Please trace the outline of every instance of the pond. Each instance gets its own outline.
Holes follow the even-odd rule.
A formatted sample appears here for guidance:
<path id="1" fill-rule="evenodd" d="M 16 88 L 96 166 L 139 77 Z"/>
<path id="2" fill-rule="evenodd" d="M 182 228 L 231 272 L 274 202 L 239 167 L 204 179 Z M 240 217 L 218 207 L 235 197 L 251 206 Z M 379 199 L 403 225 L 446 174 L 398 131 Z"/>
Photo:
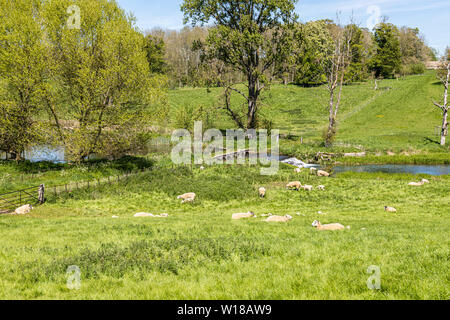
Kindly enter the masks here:
<path id="1" fill-rule="evenodd" d="M 336 173 L 349 172 L 347 171 L 356 172 L 370 172 L 397 173 L 420 174 L 425 174 L 437 176 L 450 174 L 450 165 L 397 165 L 387 164 L 383 165 L 377 164 L 375 165 L 363 165 L 339 166 L 333 167 L 333 172 Z"/>

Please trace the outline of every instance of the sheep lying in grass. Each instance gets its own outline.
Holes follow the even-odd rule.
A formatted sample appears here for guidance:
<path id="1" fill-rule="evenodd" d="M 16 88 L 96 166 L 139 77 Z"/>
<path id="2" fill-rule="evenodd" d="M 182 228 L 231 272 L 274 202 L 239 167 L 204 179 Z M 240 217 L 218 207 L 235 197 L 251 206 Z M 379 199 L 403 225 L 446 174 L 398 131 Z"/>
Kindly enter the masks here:
<path id="1" fill-rule="evenodd" d="M 133 216 L 136 217 L 154 217 L 154 215 L 150 213 L 142 212 L 138 213 L 137 213 Z"/>
<path id="2" fill-rule="evenodd" d="M 407 184 L 410 186 L 421 186 L 425 183 L 421 181 L 422 182 L 411 182 Z"/>
<path id="3" fill-rule="evenodd" d="M 295 168 L 294 171 L 296 173 L 300 173 L 301 172 L 301 168 Z"/>
<path id="4" fill-rule="evenodd" d="M 18 215 L 22 215 L 30 213 L 33 208 L 31 205 L 27 204 L 27 205 L 22 206 L 16 209 L 15 209 L 14 213 Z"/>
<path id="5" fill-rule="evenodd" d="M 196 194 L 194 193 L 186 193 L 182 195 L 180 195 L 176 198 L 178 199 L 182 199 L 182 203 L 189 202 L 193 202 L 195 200 Z"/>
<path id="6" fill-rule="evenodd" d="M 255 217 L 255 214 L 254 213 L 249 211 L 250 212 L 244 213 L 236 213 L 232 215 L 232 219 L 235 220 L 237 220 L 247 218 Z"/>
<path id="7" fill-rule="evenodd" d="M 314 186 L 308 185 L 305 185 L 301 186 L 302 189 L 308 191 L 312 191 L 313 187 Z"/>
<path id="8" fill-rule="evenodd" d="M 397 212 L 397 211 L 394 207 L 386 206 L 384 208 L 386 212 Z"/>
<path id="9" fill-rule="evenodd" d="M 424 183 L 430 183 L 429 180 L 425 179 L 422 179 L 421 182 Z"/>
<path id="10" fill-rule="evenodd" d="M 318 170 L 317 172 L 317 176 L 322 177 L 328 177 L 331 175 L 327 172 L 322 170 Z"/>
<path id="11" fill-rule="evenodd" d="M 292 189 L 299 190 L 301 186 L 301 183 L 298 181 L 293 181 L 295 182 L 290 182 L 286 185 L 286 189 Z"/>
<path id="12" fill-rule="evenodd" d="M 264 187 L 260 187 L 258 191 L 259 192 L 259 196 L 262 198 L 264 198 L 266 193 L 266 189 Z"/>
<path id="13" fill-rule="evenodd" d="M 330 230 L 332 231 L 337 230 L 341 230 L 346 228 L 342 224 L 336 223 L 329 224 L 323 225 L 317 220 L 315 220 L 312 224 L 313 227 L 316 227 L 317 230 Z M 348 229 L 350 229 L 350 226 L 347 226 L 347 230 Z"/>
<path id="14" fill-rule="evenodd" d="M 324 185 L 320 185 L 316 188 L 323 191 L 324 189 L 325 191 L 325 186 Z"/>
<path id="15" fill-rule="evenodd" d="M 288 215 L 284 215 L 286 216 L 270 216 L 264 221 L 269 222 L 287 222 L 292 219 L 292 216 Z"/>

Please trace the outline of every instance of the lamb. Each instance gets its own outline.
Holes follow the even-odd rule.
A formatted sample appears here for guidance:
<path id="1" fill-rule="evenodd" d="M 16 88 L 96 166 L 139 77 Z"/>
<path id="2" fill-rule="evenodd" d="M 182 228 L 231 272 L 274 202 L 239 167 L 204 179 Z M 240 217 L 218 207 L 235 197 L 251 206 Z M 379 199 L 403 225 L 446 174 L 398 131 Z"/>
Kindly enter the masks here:
<path id="1" fill-rule="evenodd" d="M 384 208 L 386 212 L 397 212 L 397 211 L 394 207 L 386 206 Z"/>
<path id="2" fill-rule="evenodd" d="M 324 185 L 320 185 L 316 188 L 323 191 L 324 189 L 325 191 L 325 186 Z"/>
<path id="3" fill-rule="evenodd" d="M 318 170 L 317 172 L 317 176 L 322 177 L 327 177 L 331 175 L 327 172 L 322 170 Z"/>
<path id="4" fill-rule="evenodd" d="M 422 182 L 411 182 L 407 184 L 410 186 L 421 186 L 425 183 L 421 181 Z"/>
<path id="5" fill-rule="evenodd" d="M 142 212 L 138 213 L 137 213 L 133 216 L 136 217 L 154 217 L 154 215 L 150 213 Z"/>
<path id="6" fill-rule="evenodd" d="M 33 208 L 31 205 L 27 204 L 27 205 L 22 206 L 16 209 L 15 210 L 15 214 L 22 215 L 30 213 Z"/>
<path id="7" fill-rule="evenodd" d="M 189 202 L 193 202 L 195 200 L 196 194 L 194 193 L 186 193 L 182 195 L 180 195 L 176 198 L 178 199 L 182 199 L 182 203 Z"/>
<path id="8" fill-rule="evenodd" d="M 312 191 L 313 187 L 314 186 L 308 185 L 305 185 L 301 186 L 301 188 L 308 191 Z"/>
<path id="9" fill-rule="evenodd" d="M 425 179 L 422 179 L 421 182 L 424 183 L 430 183 L 429 180 Z"/>
<path id="10" fill-rule="evenodd" d="M 298 181 L 293 181 L 295 182 L 290 182 L 286 185 L 286 189 L 288 189 L 292 188 L 296 190 L 299 190 L 301 186 L 301 183 Z"/>
<path id="11" fill-rule="evenodd" d="M 323 225 L 317 220 L 315 220 L 312 224 L 313 227 L 316 227 L 317 230 L 330 230 L 332 231 L 337 230 L 341 230 L 346 228 L 341 224 L 337 223 Z M 347 229 L 350 229 L 350 226 L 347 226 Z"/>
<path id="12" fill-rule="evenodd" d="M 264 221 L 269 222 L 287 222 L 292 219 L 292 216 L 288 215 L 284 215 L 286 216 L 270 216 Z"/>
<path id="13" fill-rule="evenodd" d="M 250 212 L 244 213 L 236 213 L 232 215 L 232 219 L 235 220 L 237 220 L 247 218 L 254 217 L 255 215 L 254 213 L 249 211 Z"/>
<path id="14" fill-rule="evenodd" d="M 296 173 L 300 173 L 301 172 L 301 168 L 295 168 L 294 171 Z"/>
<path id="15" fill-rule="evenodd" d="M 264 198 L 266 193 L 266 189 L 264 187 L 260 187 L 258 191 L 259 192 L 259 196 L 262 198 Z"/>

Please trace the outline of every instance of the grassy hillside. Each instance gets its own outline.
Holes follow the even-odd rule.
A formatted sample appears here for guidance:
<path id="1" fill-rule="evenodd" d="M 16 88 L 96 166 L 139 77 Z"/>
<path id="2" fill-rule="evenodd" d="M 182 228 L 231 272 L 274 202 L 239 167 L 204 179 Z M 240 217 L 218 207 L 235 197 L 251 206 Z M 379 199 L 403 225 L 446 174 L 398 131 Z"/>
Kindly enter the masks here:
<path id="1" fill-rule="evenodd" d="M 344 174 L 331 178 L 317 178 L 305 172 L 298 175 L 285 165 L 276 176 L 262 177 L 257 167 L 239 166 L 214 166 L 204 170 L 183 168 L 165 169 L 141 174 L 117 185 L 77 192 L 60 199 L 53 199 L 26 216 L 0 216 L 2 243 L 0 250 L 0 298 L 63 299 L 326 299 L 449 299 L 448 266 L 450 221 L 448 215 L 448 198 L 441 196 L 448 193 L 449 177 L 426 177 L 432 182 L 419 188 L 406 186 L 409 181 L 418 180 L 421 176 L 374 174 Z M 298 192 L 284 189 L 285 182 L 296 179 L 315 186 L 324 184 L 326 191 Z M 372 265 L 381 267 L 381 291 L 367 289 L 367 268 Z M 80 290 L 68 290 L 66 269 L 71 265 L 80 267 L 82 283 Z M 316 218 L 325 223 L 338 222 L 352 227 L 348 230 L 329 232 L 319 232 L 310 225 Z M 294 219 L 286 224 L 266 223 L 260 215 L 269 212 L 280 215 L 290 214 Z M 182 205 L 176 196 L 187 191 L 197 192 L 198 198 L 195 203 Z M 242 221 L 231 221 L 231 213 L 253 211 L 260 217 Z M 133 214 L 141 211 L 170 214 L 168 218 L 133 218 Z M 256 189 L 262 185 L 267 188 L 267 198 L 259 199 Z M 395 214 L 383 212 L 383 205 L 395 206 L 399 211 Z"/>
<path id="2" fill-rule="evenodd" d="M 441 113 L 432 103 L 432 99 L 439 100 L 443 92 L 442 86 L 437 82 L 434 71 L 428 71 L 425 75 L 404 77 L 398 80 L 384 80 L 379 83 L 379 90 L 373 91 L 373 82 L 368 82 L 349 85 L 344 88 L 342 104 L 339 114 L 339 124 L 336 148 L 355 149 L 361 148 L 373 152 L 390 150 L 396 152 L 406 151 L 412 153 L 416 151 L 439 152 L 448 152 L 448 147 L 440 147 L 438 143 L 439 139 L 435 134 L 435 126 L 441 125 Z M 327 115 L 328 93 L 324 87 L 308 88 L 293 86 L 274 85 L 264 94 L 262 102 L 262 113 L 263 117 L 273 120 L 275 128 L 280 130 L 282 134 L 292 134 L 294 140 L 283 141 L 284 150 L 294 153 L 300 153 L 312 147 L 316 150 L 322 140 L 322 133 L 327 123 Z M 169 91 L 170 119 L 174 120 L 179 109 L 188 106 L 220 107 L 222 89 L 185 88 Z M 222 110 L 218 110 L 215 125 L 221 129 L 235 127 Z M 236 94 L 234 101 L 237 106 L 242 102 Z M 300 145 L 300 137 L 304 137 L 304 146 Z"/>

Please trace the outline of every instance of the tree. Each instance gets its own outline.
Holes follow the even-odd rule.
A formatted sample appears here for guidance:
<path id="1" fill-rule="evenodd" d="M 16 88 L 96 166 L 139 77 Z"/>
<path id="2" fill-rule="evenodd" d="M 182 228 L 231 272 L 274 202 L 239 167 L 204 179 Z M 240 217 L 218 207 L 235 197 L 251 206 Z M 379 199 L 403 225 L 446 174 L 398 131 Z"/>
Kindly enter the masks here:
<path id="1" fill-rule="evenodd" d="M 77 0 L 82 15 L 80 29 L 68 29 L 66 9 L 74 3 L 69 0 L 55 0 L 47 3 L 45 21 L 48 41 L 52 49 L 52 58 L 55 66 L 55 85 L 47 88 L 46 105 L 48 113 L 53 119 L 61 141 L 65 145 L 67 154 L 76 161 L 81 161 L 93 153 L 106 156 L 130 151 L 135 144 L 139 142 L 148 130 L 152 101 L 161 96 L 164 77 L 150 76 L 147 54 L 143 49 L 145 45 L 144 37 L 134 26 L 134 19 L 117 6 L 116 1 L 100 0 Z"/>
<path id="2" fill-rule="evenodd" d="M 158 74 L 165 74 L 167 70 L 167 65 L 164 59 L 165 51 L 165 44 L 163 38 L 154 36 L 150 35 L 145 36 L 144 45 L 144 50 L 146 53 L 150 71 L 151 74 L 157 73 Z"/>
<path id="3" fill-rule="evenodd" d="M 0 0 L 0 139 L 0 149 L 16 155 L 16 159 L 20 161 L 22 152 L 31 144 L 38 141 L 42 133 L 41 127 L 37 121 L 43 88 L 48 79 L 47 64 L 47 45 L 44 40 L 41 22 L 42 2 L 38 0 L 20 0 L 14 1 Z"/>
<path id="4" fill-rule="evenodd" d="M 434 102 L 434 105 L 438 107 L 442 111 L 443 115 L 442 121 L 441 134 L 440 145 L 444 146 L 446 142 L 446 137 L 448 133 L 448 112 L 449 108 L 447 94 L 448 96 L 448 89 L 450 77 L 450 50 L 449 46 L 446 50 L 446 54 L 442 57 L 442 61 L 440 71 L 439 69 L 437 75 L 439 79 L 442 83 L 444 87 L 443 103 L 441 104 Z"/>
<path id="5" fill-rule="evenodd" d="M 205 44 L 205 55 L 211 59 L 218 59 L 235 70 L 242 72 L 246 76 L 247 93 L 241 92 L 235 88 L 227 87 L 226 93 L 235 92 L 240 94 L 245 100 L 247 106 L 245 120 L 226 103 L 225 109 L 239 127 L 257 128 L 258 103 L 262 92 L 267 84 L 267 79 L 264 75 L 274 64 L 283 62 L 288 55 L 290 49 L 289 44 L 290 38 L 285 30 L 297 19 L 294 12 L 296 0 L 184 0 L 182 7 L 186 23 L 190 22 L 194 25 L 211 22 L 215 25 L 210 31 Z"/>
<path id="6" fill-rule="evenodd" d="M 376 26 L 374 33 L 374 38 L 376 46 L 376 52 L 371 62 L 371 68 L 374 72 L 376 78 L 392 78 L 396 72 L 400 71 L 401 61 L 401 51 L 399 39 L 399 33 L 398 29 L 395 25 L 388 23 L 381 23 Z"/>
<path id="7" fill-rule="evenodd" d="M 349 71 L 352 60 L 352 41 L 355 29 L 352 25 L 344 26 L 331 24 L 330 28 L 334 44 L 332 51 L 326 54 L 322 62 L 323 64 L 326 76 L 326 87 L 329 93 L 329 103 L 328 107 L 329 113 L 329 121 L 327 129 L 325 133 L 325 146 L 331 146 L 335 137 L 337 128 L 337 117 L 342 95 L 343 86 L 345 82 L 345 78 Z"/>

